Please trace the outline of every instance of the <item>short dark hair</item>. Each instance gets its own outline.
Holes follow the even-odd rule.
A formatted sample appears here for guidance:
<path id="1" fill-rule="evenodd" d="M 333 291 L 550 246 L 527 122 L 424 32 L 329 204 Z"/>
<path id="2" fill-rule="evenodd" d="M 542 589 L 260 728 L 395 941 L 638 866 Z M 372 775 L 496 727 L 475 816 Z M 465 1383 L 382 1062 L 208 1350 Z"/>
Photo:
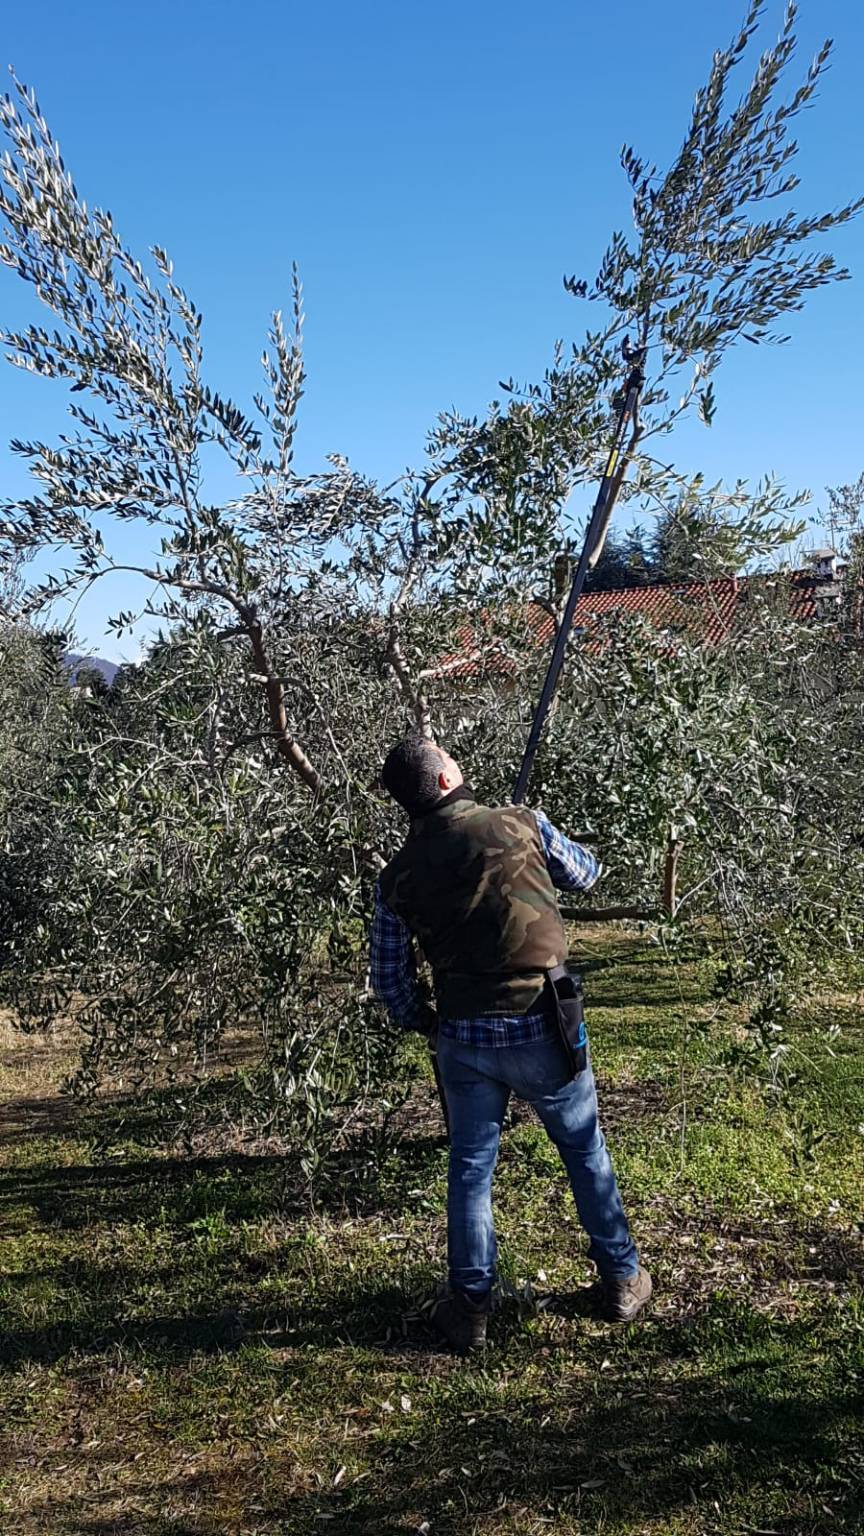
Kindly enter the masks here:
<path id="1" fill-rule="evenodd" d="M 413 735 L 404 739 L 391 749 L 386 758 L 381 773 L 381 780 L 386 790 L 410 815 L 421 815 L 433 808 L 443 794 L 438 781 L 442 768 L 441 759 L 433 742 L 419 735 Z"/>

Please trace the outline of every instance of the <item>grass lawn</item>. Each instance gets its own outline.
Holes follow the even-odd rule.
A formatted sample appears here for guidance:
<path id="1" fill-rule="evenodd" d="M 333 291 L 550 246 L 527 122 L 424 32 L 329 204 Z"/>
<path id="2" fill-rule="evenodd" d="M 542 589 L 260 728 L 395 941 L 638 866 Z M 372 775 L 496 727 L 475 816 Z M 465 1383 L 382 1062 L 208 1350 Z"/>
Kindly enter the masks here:
<path id="1" fill-rule="evenodd" d="M 3 1536 L 261 1536 L 354 1533 L 488 1536 L 590 1533 L 844 1533 L 864 1530 L 864 1011 L 861 994 L 832 993 L 792 1035 L 800 1080 L 783 1100 L 725 1064 L 736 1034 L 735 1014 L 710 1002 L 707 966 L 696 956 L 675 972 L 649 941 L 619 933 L 585 941 L 589 1017 L 603 1116 L 629 1211 L 657 1290 L 649 1319 L 627 1328 L 606 1326 L 592 1315 L 583 1242 L 554 1150 L 520 1107 L 505 1138 L 496 1191 L 504 1293 L 484 1358 L 465 1363 L 437 1350 L 421 1308 L 443 1266 L 446 1151 L 430 1088 L 418 1091 L 405 1144 L 371 1164 L 359 1148 L 340 1161 L 311 1214 L 296 1195 L 295 1170 L 275 1155 L 160 1156 L 130 1139 L 108 1157 L 97 1153 L 93 1120 L 56 1098 L 60 1052 L 5 1031 L 0 1069 L 0 1524 Z"/>

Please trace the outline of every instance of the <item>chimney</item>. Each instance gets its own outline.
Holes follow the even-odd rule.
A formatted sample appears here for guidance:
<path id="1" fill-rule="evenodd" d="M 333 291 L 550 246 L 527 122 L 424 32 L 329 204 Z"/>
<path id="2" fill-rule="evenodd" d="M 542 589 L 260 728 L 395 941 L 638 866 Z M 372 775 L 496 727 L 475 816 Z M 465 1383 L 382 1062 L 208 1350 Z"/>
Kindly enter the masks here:
<path id="1" fill-rule="evenodd" d="M 827 547 L 813 550 L 810 555 L 812 570 L 814 576 L 817 580 L 833 582 L 837 577 L 837 571 L 838 557 L 836 551 L 832 548 Z"/>
<path id="2" fill-rule="evenodd" d="M 815 589 L 814 596 L 817 612 L 820 616 L 829 618 L 835 615 L 842 593 L 841 576 L 838 567 L 838 557 L 835 549 L 825 547 L 811 552 L 811 566 Z"/>

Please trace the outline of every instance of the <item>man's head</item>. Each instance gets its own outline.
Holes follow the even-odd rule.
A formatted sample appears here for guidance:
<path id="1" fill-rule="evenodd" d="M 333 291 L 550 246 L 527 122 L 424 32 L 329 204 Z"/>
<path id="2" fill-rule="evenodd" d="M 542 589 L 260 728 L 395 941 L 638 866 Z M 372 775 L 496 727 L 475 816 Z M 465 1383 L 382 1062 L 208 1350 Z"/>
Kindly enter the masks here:
<path id="1" fill-rule="evenodd" d="M 396 801 L 412 816 L 425 815 L 446 795 L 463 785 L 463 776 L 458 764 L 440 747 L 420 736 L 411 736 L 396 745 L 388 754 L 383 766 L 381 776 L 383 785 Z"/>

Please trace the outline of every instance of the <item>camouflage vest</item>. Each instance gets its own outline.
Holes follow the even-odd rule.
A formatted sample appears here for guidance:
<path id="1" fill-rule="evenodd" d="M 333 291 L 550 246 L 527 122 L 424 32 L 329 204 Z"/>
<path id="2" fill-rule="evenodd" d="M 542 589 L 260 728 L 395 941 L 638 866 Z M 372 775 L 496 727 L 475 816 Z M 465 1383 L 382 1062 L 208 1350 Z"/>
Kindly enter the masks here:
<path id="1" fill-rule="evenodd" d="M 487 808 L 463 796 L 414 821 L 406 843 L 380 876 L 381 893 L 387 906 L 406 923 L 432 967 L 438 1010 L 442 1017 L 460 1018 L 540 1012 L 545 970 L 566 960 L 566 939 L 536 819 L 525 807 Z"/>

